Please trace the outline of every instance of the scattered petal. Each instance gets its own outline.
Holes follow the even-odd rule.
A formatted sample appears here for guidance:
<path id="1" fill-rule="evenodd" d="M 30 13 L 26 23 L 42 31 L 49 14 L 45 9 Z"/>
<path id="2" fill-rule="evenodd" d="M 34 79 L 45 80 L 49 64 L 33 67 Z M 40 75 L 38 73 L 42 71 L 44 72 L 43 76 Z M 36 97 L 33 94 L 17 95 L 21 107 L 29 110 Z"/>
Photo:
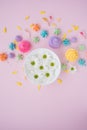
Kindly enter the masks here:
<path id="1" fill-rule="evenodd" d="M 42 19 L 43 21 L 48 23 L 49 26 L 50 24 L 48 18 L 44 17 Z"/>
<path id="2" fill-rule="evenodd" d="M 32 24 L 31 23 L 30 28 L 33 28 L 34 24 Z"/>
<path id="3" fill-rule="evenodd" d="M 79 35 L 82 35 L 86 40 L 87 38 L 87 32 L 83 31 L 79 33 L 81 34 Z"/>
<path id="4" fill-rule="evenodd" d="M 27 20 L 31 17 L 29 16 L 27 16 L 26 15 L 25 20 Z"/>
<path id="5" fill-rule="evenodd" d="M 59 79 L 57 80 L 59 84 L 62 84 L 62 79 Z"/>
<path id="6" fill-rule="evenodd" d="M 62 36 L 62 39 L 66 39 L 67 38 L 67 34 L 65 32 Z"/>
<path id="7" fill-rule="evenodd" d="M 57 27 L 57 24 L 56 23 L 52 23 L 51 26 L 53 27 Z"/>
<path id="8" fill-rule="evenodd" d="M 6 33 L 7 32 L 7 28 L 5 26 L 3 29 L 3 33 Z"/>
<path id="9" fill-rule="evenodd" d="M 21 87 L 23 85 L 22 82 L 17 81 L 17 83 L 16 81 L 17 86 Z"/>
<path id="10" fill-rule="evenodd" d="M 69 70 L 67 69 L 64 70 L 65 73 L 69 73 Z"/>
<path id="11" fill-rule="evenodd" d="M 61 22 L 62 19 L 61 18 L 57 18 L 57 21 L 60 22 Z"/>
<path id="12" fill-rule="evenodd" d="M 52 20 L 54 18 L 51 16 L 49 16 L 50 20 Z"/>
<path id="13" fill-rule="evenodd" d="M 69 28 L 68 33 L 71 33 L 73 31 L 70 29 Z"/>
<path id="14" fill-rule="evenodd" d="M 13 71 L 12 74 L 14 74 L 14 75 L 18 73 L 17 71 Z"/>
<path id="15" fill-rule="evenodd" d="M 40 11 L 40 15 L 41 13 L 42 15 L 47 13 L 45 12 L 47 11 Z"/>
<path id="16" fill-rule="evenodd" d="M 41 87 L 42 86 L 38 85 L 38 91 L 40 91 Z"/>
<path id="17" fill-rule="evenodd" d="M 23 29 L 19 26 L 17 26 L 17 30 L 21 30 Z"/>
<path id="18" fill-rule="evenodd" d="M 75 31 L 79 30 L 79 26 L 75 25 L 72 26 L 74 31 Z"/>

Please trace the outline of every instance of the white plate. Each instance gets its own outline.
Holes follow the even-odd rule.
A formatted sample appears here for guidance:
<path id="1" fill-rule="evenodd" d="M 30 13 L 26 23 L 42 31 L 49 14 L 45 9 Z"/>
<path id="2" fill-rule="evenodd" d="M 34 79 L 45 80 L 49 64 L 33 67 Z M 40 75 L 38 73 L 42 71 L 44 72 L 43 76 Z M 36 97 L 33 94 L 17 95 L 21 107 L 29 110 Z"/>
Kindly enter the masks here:
<path id="1" fill-rule="evenodd" d="M 27 55 L 25 59 L 24 66 L 25 73 L 28 79 L 32 81 L 31 82 L 35 83 L 36 84 L 43 85 L 47 85 L 53 83 L 58 77 L 60 73 L 61 69 L 61 65 L 60 61 L 58 57 L 55 53 L 48 49 L 42 48 L 38 48 L 40 49 L 36 49 L 32 51 Z"/>

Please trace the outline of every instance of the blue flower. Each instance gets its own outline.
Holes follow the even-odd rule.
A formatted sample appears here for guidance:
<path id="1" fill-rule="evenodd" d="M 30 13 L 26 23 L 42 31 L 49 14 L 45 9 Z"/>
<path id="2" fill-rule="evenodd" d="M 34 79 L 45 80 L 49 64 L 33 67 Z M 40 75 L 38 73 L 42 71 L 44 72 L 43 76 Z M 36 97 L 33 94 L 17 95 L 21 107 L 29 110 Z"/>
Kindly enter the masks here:
<path id="1" fill-rule="evenodd" d="M 10 43 L 9 46 L 10 49 L 13 50 L 16 48 L 16 44 L 12 43 Z"/>
<path id="2" fill-rule="evenodd" d="M 46 30 L 42 30 L 41 33 L 40 33 L 43 38 L 47 37 L 48 35 L 48 31 Z"/>
<path id="3" fill-rule="evenodd" d="M 85 66 L 86 64 L 86 60 L 82 58 L 81 57 L 78 61 L 78 64 L 82 66 Z"/>
<path id="4" fill-rule="evenodd" d="M 71 44 L 69 39 L 64 39 L 63 41 L 63 45 L 66 46 L 70 45 Z"/>

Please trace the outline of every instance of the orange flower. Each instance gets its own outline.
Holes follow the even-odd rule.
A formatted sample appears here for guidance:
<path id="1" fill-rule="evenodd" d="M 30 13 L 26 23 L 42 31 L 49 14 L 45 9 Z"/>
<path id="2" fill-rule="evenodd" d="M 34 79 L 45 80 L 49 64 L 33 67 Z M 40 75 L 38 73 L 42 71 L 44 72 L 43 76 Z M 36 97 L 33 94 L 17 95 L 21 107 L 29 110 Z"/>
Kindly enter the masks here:
<path id="1" fill-rule="evenodd" d="M 35 31 L 39 31 L 40 29 L 40 25 L 36 24 L 34 24 L 33 29 Z"/>
<path id="2" fill-rule="evenodd" d="M 0 60 L 3 61 L 7 60 L 8 56 L 6 53 L 1 53 L 0 56 Z"/>

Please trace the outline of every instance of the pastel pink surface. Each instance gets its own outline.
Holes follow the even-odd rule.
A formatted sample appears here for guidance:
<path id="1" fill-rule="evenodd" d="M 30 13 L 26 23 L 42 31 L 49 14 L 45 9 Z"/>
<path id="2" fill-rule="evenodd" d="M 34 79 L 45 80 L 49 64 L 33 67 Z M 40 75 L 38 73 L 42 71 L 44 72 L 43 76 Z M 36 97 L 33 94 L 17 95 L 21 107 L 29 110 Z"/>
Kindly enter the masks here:
<path id="1" fill-rule="evenodd" d="M 87 130 L 87 69 L 84 67 L 80 69 L 74 74 L 67 74 L 61 73 L 60 78 L 63 78 L 63 83 L 59 86 L 57 82 L 55 82 L 49 86 L 44 87 L 39 91 L 37 90 L 37 86 L 33 85 L 28 81 L 25 82 L 24 79 L 22 62 L 15 62 L 11 61 L 13 62 L 7 64 L 6 62 L 2 63 L 0 61 L 0 118 L 0 130 Z M 87 15 L 85 15 L 87 11 L 87 0 L 79 0 L 75 1 L 67 0 L 25 0 L 19 1 L 15 0 L 11 1 L 12 0 L 5 1 L 7 0 L 1 0 L 0 2 L 0 43 L 1 41 L 0 47 L 0 51 L 7 51 L 8 45 L 20 31 L 17 31 L 16 26 L 19 25 L 23 27 L 27 25 L 28 27 L 30 23 L 38 22 L 41 17 L 39 13 L 41 10 L 45 10 L 49 16 L 51 15 L 54 17 L 62 17 L 62 26 L 59 22 L 59 27 L 62 27 L 64 32 L 65 31 L 70 28 L 72 24 L 79 25 L 82 30 L 87 30 Z M 60 50 L 55 50 L 49 47 L 47 43 L 48 43 L 48 39 L 47 39 L 40 42 L 40 44 L 36 44 L 32 48 L 32 50 L 36 48 L 42 47 L 50 49 L 60 56 L 60 60 L 63 56 L 63 50 L 60 53 Z M 7 26 L 8 30 L 7 34 L 2 34 L 1 29 L 5 26 Z M 30 15 L 31 18 L 28 24 L 24 19 L 26 15 Z M 23 81 L 23 86 L 21 87 L 16 86 L 17 81 Z M 11 74 L 11 72 L 17 70 L 18 74 L 15 76 Z M 83 39 L 81 42 L 85 42 Z"/>

